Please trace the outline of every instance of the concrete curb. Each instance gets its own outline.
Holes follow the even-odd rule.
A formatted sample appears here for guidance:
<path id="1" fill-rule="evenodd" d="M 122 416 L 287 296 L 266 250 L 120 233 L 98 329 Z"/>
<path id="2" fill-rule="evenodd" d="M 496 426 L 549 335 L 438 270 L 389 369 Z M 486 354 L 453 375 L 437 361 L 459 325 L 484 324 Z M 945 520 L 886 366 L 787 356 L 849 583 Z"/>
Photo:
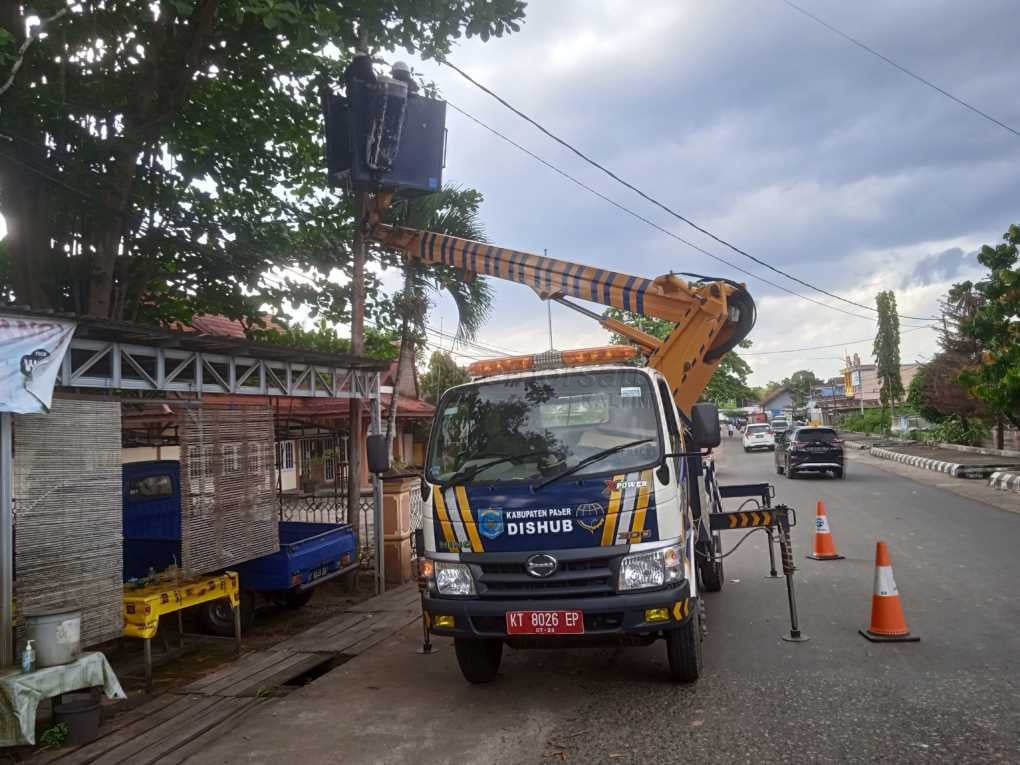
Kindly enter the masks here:
<path id="1" fill-rule="evenodd" d="M 911 455 L 877 447 L 872 447 L 869 453 L 873 456 L 937 472 L 945 473 L 954 477 L 962 477 L 966 466 L 934 459 Z"/>
<path id="2" fill-rule="evenodd" d="M 992 473 L 989 479 L 989 486 L 996 489 L 1020 493 L 1020 473 L 1015 473 L 1000 471 Z"/>
<path id="3" fill-rule="evenodd" d="M 849 447 L 853 449 L 862 450 L 867 450 L 872 448 L 870 444 L 852 441 L 844 441 L 845 446 Z"/>

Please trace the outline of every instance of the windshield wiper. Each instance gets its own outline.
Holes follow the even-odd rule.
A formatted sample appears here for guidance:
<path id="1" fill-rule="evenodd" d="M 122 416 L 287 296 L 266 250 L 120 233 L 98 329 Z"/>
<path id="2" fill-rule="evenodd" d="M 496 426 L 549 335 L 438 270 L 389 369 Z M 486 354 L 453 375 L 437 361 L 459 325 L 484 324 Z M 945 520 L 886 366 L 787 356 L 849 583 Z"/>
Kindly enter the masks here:
<path id="1" fill-rule="evenodd" d="M 439 486 L 444 489 L 457 483 L 462 483 L 470 480 L 481 472 L 493 466 L 507 462 L 511 462 L 531 457 L 544 455 L 550 453 L 550 449 L 545 449 L 525 453 L 501 457 L 478 465 L 474 465 L 467 468 L 455 472 L 447 481 L 439 483 Z"/>
<path id="2" fill-rule="evenodd" d="M 534 490 L 539 490 L 547 485 L 570 475 L 591 464 L 623 450 L 629 448 L 654 441 L 656 439 L 650 438 L 645 438 L 608 448 L 583 459 L 575 465 L 562 471 L 557 474 L 542 481 L 534 486 Z"/>

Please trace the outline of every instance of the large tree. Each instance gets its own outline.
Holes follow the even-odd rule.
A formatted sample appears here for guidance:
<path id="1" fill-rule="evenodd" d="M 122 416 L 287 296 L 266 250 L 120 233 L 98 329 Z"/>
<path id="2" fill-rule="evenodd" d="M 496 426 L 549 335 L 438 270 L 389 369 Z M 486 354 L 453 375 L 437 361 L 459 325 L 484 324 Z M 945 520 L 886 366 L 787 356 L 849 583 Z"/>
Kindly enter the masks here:
<path id="1" fill-rule="evenodd" d="M 789 389 L 791 393 L 793 409 L 797 413 L 802 413 L 811 397 L 813 388 L 821 382 L 811 370 L 799 370 L 783 380 L 781 384 Z"/>
<path id="2" fill-rule="evenodd" d="M 724 355 L 705 388 L 701 398 L 721 405 L 733 401 L 739 406 L 742 402 L 755 399 L 755 391 L 747 385 L 747 380 L 752 371 L 747 362 L 733 350 Z M 617 308 L 610 308 L 607 313 L 609 317 L 622 321 L 646 333 L 663 340 L 672 332 L 676 325 L 668 320 L 634 314 Z M 614 344 L 631 344 L 625 336 L 614 333 L 609 341 Z M 745 349 L 751 347 L 750 341 L 745 340 L 738 346 Z"/>
<path id="3" fill-rule="evenodd" d="M 981 353 L 975 364 L 960 375 L 960 380 L 972 394 L 982 400 L 995 415 L 1005 418 L 1016 427 L 1020 428 L 1020 253 L 1020 226 L 1011 225 L 1003 238 L 1003 243 L 995 246 L 984 246 L 978 254 L 978 261 L 990 271 L 981 281 L 956 284 L 949 293 L 949 304 L 958 304 L 965 300 L 974 309 L 958 321 L 960 332 Z"/>
<path id="4" fill-rule="evenodd" d="M 876 371 L 880 386 L 879 394 L 883 418 L 886 408 L 894 408 L 896 403 L 903 398 L 904 392 L 900 370 L 900 340 L 899 319 L 894 291 L 880 291 L 876 297 L 878 313 L 878 324 L 873 349 L 877 367 Z"/>
<path id="5" fill-rule="evenodd" d="M 469 277 L 461 271 L 447 266 L 428 266 L 418 261 L 403 261 L 404 287 L 394 298 L 394 313 L 400 323 L 400 352 L 394 383 L 398 389 L 408 371 L 406 359 L 415 357 L 415 352 L 407 353 L 404 349 L 419 349 L 425 341 L 425 322 L 432 294 L 446 292 L 454 301 L 458 314 L 457 337 L 469 339 L 474 337 L 491 308 L 492 293 L 490 285 L 483 279 Z M 440 233 L 474 241 L 485 241 L 485 233 L 478 214 L 483 196 L 475 190 L 446 187 L 440 192 L 397 204 L 389 213 L 389 219 L 397 225 Z M 386 433 L 391 449 L 395 438 L 396 400 L 394 396 L 388 415 Z"/>
<path id="6" fill-rule="evenodd" d="M 8 227 L 0 272 L 10 280 L 0 288 L 22 303 L 127 319 L 187 319 L 196 309 L 256 320 L 262 305 L 305 304 L 315 313 L 343 322 L 349 311 L 350 240 L 354 219 L 348 198 L 326 189 L 319 99 L 326 89 L 339 89 L 342 73 L 355 47 L 383 53 L 403 47 L 427 57 L 444 57 L 455 37 L 501 35 L 517 29 L 525 8 L 521 0 L 208 0 L 100 0 L 67 6 L 66 0 L 6 0 L 0 7 L 0 208 Z M 381 301 L 378 282 L 370 279 L 367 290 L 369 315 Z M 314 280 L 293 277 L 295 272 L 314 274 Z"/>

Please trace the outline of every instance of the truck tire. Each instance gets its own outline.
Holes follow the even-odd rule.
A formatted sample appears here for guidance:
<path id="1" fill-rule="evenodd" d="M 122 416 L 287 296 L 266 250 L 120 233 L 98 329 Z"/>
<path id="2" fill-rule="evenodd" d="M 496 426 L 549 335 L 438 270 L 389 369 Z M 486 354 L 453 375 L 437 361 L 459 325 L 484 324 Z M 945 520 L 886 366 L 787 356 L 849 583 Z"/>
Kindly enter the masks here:
<path id="1" fill-rule="evenodd" d="M 503 648 L 503 644 L 501 640 L 454 638 L 454 646 L 458 664 L 465 679 L 471 683 L 478 684 L 491 682 L 496 678 L 501 661 Z"/>
<path id="2" fill-rule="evenodd" d="M 282 599 L 282 605 L 289 610 L 296 610 L 304 606 L 311 600 L 314 590 L 313 588 L 301 591 L 297 590 L 290 590 L 285 593 Z"/>
<path id="3" fill-rule="evenodd" d="M 676 682 L 690 683 L 699 679 L 702 669 L 702 648 L 701 611 L 700 602 L 696 602 L 689 619 L 680 629 L 668 631 L 666 635 L 667 654 L 670 679 Z"/>
<path id="4" fill-rule="evenodd" d="M 234 636 L 234 627 L 232 609 L 225 599 L 203 603 L 200 608 L 200 618 L 203 628 L 210 634 L 226 637 Z M 240 595 L 241 622 L 242 634 L 247 633 L 254 622 L 255 608 L 255 593 L 249 590 L 241 590 Z"/>
<path id="5" fill-rule="evenodd" d="M 777 463 L 775 467 L 777 475 L 783 475 L 784 473 L 784 468 L 780 465 Z"/>
<path id="6" fill-rule="evenodd" d="M 701 586 L 707 592 L 718 592 L 722 590 L 724 580 L 723 563 L 721 559 L 711 560 L 701 556 L 710 554 L 708 549 L 702 549 L 699 556 L 699 571 L 701 578 Z M 721 552 L 721 538 L 718 533 L 713 536 L 712 554 L 717 557 Z"/>

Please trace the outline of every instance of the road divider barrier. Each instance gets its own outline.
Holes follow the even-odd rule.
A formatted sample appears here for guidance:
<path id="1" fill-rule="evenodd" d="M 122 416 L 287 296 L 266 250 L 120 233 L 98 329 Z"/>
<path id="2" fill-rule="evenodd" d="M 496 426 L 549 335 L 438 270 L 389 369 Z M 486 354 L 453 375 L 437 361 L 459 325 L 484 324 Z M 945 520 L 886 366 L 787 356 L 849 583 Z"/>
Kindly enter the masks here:
<path id="1" fill-rule="evenodd" d="M 911 635 L 906 623 L 898 591 L 893 574 L 887 543 L 878 540 L 876 550 L 876 560 L 870 625 L 867 630 L 859 630 L 860 634 L 872 642 L 915 642 L 921 639 L 917 636 Z"/>
<path id="2" fill-rule="evenodd" d="M 816 506 L 815 534 L 814 538 L 813 553 L 805 557 L 815 560 L 837 560 L 845 558 L 837 553 L 833 537 L 828 522 L 825 505 L 822 500 L 818 500 Z"/>
<path id="3" fill-rule="evenodd" d="M 1020 473 L 1009 472 L 1005 471 L 999 471 L 992 473 L 989 479 L 989 486 L 996 489 L 1006 491 L 1011 491 L 1020 493 Z"/>

